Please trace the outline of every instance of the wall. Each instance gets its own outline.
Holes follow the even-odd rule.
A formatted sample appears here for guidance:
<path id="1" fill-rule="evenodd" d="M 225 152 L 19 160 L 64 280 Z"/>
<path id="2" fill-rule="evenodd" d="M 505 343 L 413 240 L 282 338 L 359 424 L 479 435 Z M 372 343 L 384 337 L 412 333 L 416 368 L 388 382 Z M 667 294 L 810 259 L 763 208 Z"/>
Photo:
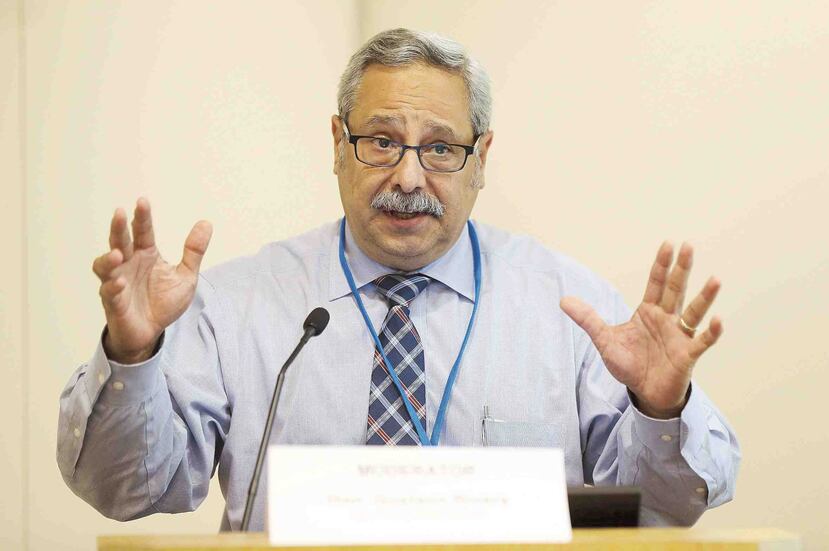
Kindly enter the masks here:
<path id="1" fill-rule="evenodd" d="M 161 251 L 174 260 L 190 225 L 199 218 L 211 219 L 216 231 L 205 264 L 213 264 L 332 219 L 340 212 L 331 165 L 328 116 L 335 110 L 335 84 L 351 50 L 380 29 L 401 25 L 446 33 L 463 42 L 487 67 L 493 79 L 495 141 L 475 218 L 531 235 L 585 263 L 617 285 L 632 306 L 639 301 L 653 254 L 662 239 L 690 240 L 698 250 L 692 288 L 714 272 L 725 282 L 715 309 L 725 320 L 725 337 L 698 365 L 697 379 L 734 424 L 743 445 L 744 460 L 735 502 L 704 515 L 702 526 L 777 526 L 805 534 L 808 549 L 829 548 L 823 497 L 829 488 L 821 467 L 829 452 L 829 435 L 819 415 L 823 389 L 829 387 L 824 333 L 829 302 L 829 254 L 823 210 L 829 199 L 829 76 L 821 68 L 829 57 L 829 5 L 822 3 L 607 3 L 385 2 L 80 2 L 34 0 L 0 5 L 0 68 L 11 77 L 0 84 L 0 168 L 5 198 L 0 207 L 0 243 L 11 268 L 0 271 L 0 344 L 8 397 L 0 403 L 6 424 L 1 434 L 2 548 L 93 549 L 96 534 L 131 532 L 215 532 L 222 510 L 218 487 L 197 513 L 120 524 L 102 518 L 64 487 L 54 461 L 58 395 L 73 369 L 90 355 L 103 322 L 90 261 L 106 249 L 106 228 L 113 209 L 146 194 L 153 203 Z"/>
<path id="2" fill-rule="evenodd" d="M 21 29 L 22 5 L 16 2 L 10 2 L 0 8 L 0 83 L 0 187 L 3 195 L 0 204 L 0 253 L 4 266 L 0 271 L 0 365 L 2 369 L 4 387 L 3 398 L 0 402 L 0 419 L 4 420 L 0 434 L 0 486 L 2 493 L 0 504 L 0 549 L 19 549 L 24 543 L 25 506 L 27 502 L 27 482 L 24 469 L 28 439 L 24 429 L 23 414 L 28 392 L 25 383 L 25 364 L 24 326 L 26 321 L 24 271 L 21 265 L 26 256 L 21 236 L 25 214 L 22 153 L 23 126 L 21 117 L 24 101 L 20 78 L 22 71 Z"/>

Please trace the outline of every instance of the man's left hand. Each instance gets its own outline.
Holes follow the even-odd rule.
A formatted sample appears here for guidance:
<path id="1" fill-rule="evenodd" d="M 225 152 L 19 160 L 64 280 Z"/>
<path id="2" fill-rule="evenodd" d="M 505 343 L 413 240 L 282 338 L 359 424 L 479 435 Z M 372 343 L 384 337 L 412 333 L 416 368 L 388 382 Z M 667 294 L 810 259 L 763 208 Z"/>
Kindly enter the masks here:
<path id="1" fill-rule="evenodd" d="M 643 300 L 628 323 L 612 326 L 605 323 L 592 307 L 575 297 L 564 297 L 560 303 L 562 310 L 589 335 L 610 373 L 633 393 L 638 408 L 648 416 L 665 419 L 678 416 L 684 407 L 694 365 L 701 355 L 717 341 L 723 330 L 722 322 L 717 316 L 713 317 L 707 329 L 695 337 L 695 329 L 711 306 L 720 288 L 720 282 L 714 277 L 709 278 L 704 287 L 683 312 L 682 307 L 693 258 L 693 250 L 686 242 L 681 246 L 676 263 L 671 270 L 673 246 L 666 242 L 660 247 L 653 265 Z"/>

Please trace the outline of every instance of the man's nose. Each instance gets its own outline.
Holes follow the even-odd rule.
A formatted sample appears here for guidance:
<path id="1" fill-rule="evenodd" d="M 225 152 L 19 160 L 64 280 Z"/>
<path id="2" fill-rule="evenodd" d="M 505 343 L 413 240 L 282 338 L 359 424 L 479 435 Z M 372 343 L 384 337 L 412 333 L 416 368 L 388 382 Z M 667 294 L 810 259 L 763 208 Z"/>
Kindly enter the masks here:
<path id="1" fill-rule="evenodd" d="M 410 193 L 416 189 L 424 187 L 426 183 L 425 178 L 425 172 L 419 161 L 417 151 L 413 149 L 406 149 L 399 163 L 394 167 L 393 183 L 399 186 L 404 193 Z"/>

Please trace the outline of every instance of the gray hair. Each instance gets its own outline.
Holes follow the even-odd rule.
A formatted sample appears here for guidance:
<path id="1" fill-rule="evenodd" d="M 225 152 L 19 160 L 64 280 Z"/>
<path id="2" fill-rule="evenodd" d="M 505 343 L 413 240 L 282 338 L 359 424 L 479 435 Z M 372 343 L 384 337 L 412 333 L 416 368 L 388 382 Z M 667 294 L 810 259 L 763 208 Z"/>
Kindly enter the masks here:
<path id="1" fill-rule="evenodd" d="M 445 205 L 436 197 L 425 192 L 421 191 L 409 193 L 404 193 L 395 188 L 391 190 L 380 192 L 374 197 L 370 205 L 374 209 L 414 214 L 419 213 L 424 213 L 432 215 L 439 218 L 445 214 Z"/>
<path id="2" fill-rule="evenodd" d="M 469 57 L 462 46 L 453 40 L 436 34 L 399 28 L 378 33 L 353 54 L 340 80 L 338 91 L 338 104 L 339 116 L 344 119 L 355 107 L 357 91 L 361 82 L 364 71 L 371 64 L 396 67 L 420 62 L 458 74 L 462 77 L 466 86 L 471 124 L 475 137 L 488 131 L 491 115 L 491 98 L 489 78 L 483 67 L 475 60 Z"/>

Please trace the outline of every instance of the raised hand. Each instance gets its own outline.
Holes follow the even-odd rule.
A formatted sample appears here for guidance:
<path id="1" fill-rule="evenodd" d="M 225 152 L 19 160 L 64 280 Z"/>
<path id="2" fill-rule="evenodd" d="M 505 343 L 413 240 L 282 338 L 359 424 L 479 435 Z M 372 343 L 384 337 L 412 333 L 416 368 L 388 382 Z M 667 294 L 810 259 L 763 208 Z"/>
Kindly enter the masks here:
<path id="1" fill-rule="evenodd" d="M 194 296 L 199 268 L 212 234 L 212 227 L 208 221 L 197 221 L 186 239 L 182 260 L 178 265 L 172 265 L 163 260 L 155 244 L 150 205 L 146 199 L 140 197 L 136 204 L 132 226 L 132 239 L 127 226 L 127 216 L 123 209 L 117 209 L 112 217 L 109 240 L 111 251 L 95 259 L 92 268 L 101 281 L 99 292 L 105 312 L 108 330 L 104 342 L 104 347 L 109 359 L 123 363 L 137 363 L 151 356 L 164 329 L 172 323 L 186 310 Z"/>
<path id="2" fill-rule="evenodd" d="M 713 302 L 720 288 L 720 282 L 712 276 L 686 309 L 682 311 L 685 292 L 693 258 L 692 246 L 684 243 L 681 247 L 676 264 L 671 270 L 673 247 L 668 243 L 663 243 L 656 256 L 642 302 L 628 322 L 615 326 L 607 325 L 590 306 L 575 297 L 564 297 L 560 304 L 563 311 L 589 335 L 611 374 L 635 395 L 639 409 L 651 417 L 668 418 L 677 416 L 684 407 L 694 365 L 701 355 L 718 340 L 723 330 L 722 321 L 714 316 L 705 332 L 695 336 L 696 327 L 700 323 Z"/>

